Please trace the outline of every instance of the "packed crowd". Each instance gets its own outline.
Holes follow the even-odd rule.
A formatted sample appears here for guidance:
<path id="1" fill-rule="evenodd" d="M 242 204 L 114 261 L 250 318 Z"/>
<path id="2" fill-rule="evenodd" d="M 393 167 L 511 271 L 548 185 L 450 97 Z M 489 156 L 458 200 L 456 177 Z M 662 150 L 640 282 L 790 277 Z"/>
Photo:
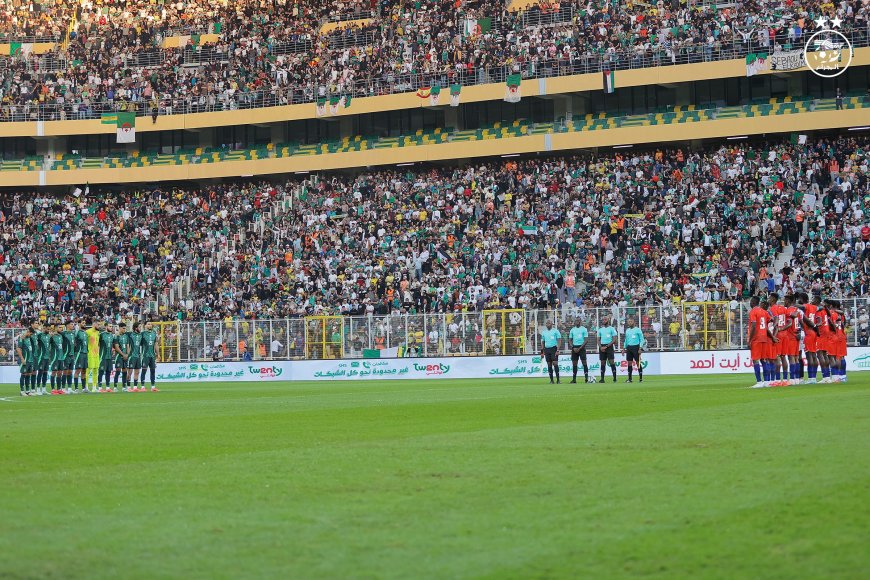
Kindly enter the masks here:
<path id="1" fill-rule="evenodd" d="M 770 51 L 799 45 L 818 26 L 812 21 L 821 15 L 841 21 L 839 30 L 867 40 L 870 6 L 861 0 L 812 0 L 800 3 L 746 2 L 717 9 L 715 2 L 696 6 L 660 4 L 570 2 L 542 4 L 522 13 L 508 13 L 503 2 L 482 0 L 362 1 L 321 2 L 196 0 L 176 3 L 87 0 L 71 9 L 70 3 L 44 4 L 41 10 L 29 10 L 30 3 L 9 1 L 0 10 L 0 35 L 64 35 L 70 27 L 69 42 L 60 42 L 56 54 L 19 56 L 0 62 L 0 120 L 27 120 L 42 107 L 44 118 L 88 118 L 105 109 L 132 109 L 147 114 L 236 108 L 312 101 L 331 93 L 362 96 L 409 90 L 432 84 L 499 82 L 507 71 L 530 76 L 592 70 L 588 66 L 644 66 L 684 60 L 697 61 L 739 57 L 748 50 Z M 161 41 L 168 35 L 217 34 L 220 40 L 214 45 L 161 49 Z M 344 25 L 326 35 L 318 34 L 322 21 L 374 16 L 367 24 Z"/>
<path id="2" fill-rule="evenodd" d="M 741 300 L 758 292 L 803 290 L 828 296 L 867 296 L 870 269 L 870 230 L 864 210 L 869 191 L 870 140 L 841 138 L 804 144 L 776 143 L 754 146 L 734 141 L 705 151 L 658 149 L 651 152 L 470 163 L 461 167 L 371 171 L 351 177 L 330 175 L 280 185 L 245 183 L 200 189 L 166 188 L 123 194 L 87 192 L 65 198 L 3 194 L 0 230 L 0 316 L 7 323 L 49 312 L 123 315 L 141 313 L 180 275 L 191 275 L 191 291 L 171 308 L 159 300 L 162 317 L 204 319 L 292 317 L 310 314 L 368 314 L 479 311 L 488 308 L 578 308 L 594 306 L 674 304 L 680 301 Z M 295 200 L 290 211 L 270 211 L 287 194 Z"/>

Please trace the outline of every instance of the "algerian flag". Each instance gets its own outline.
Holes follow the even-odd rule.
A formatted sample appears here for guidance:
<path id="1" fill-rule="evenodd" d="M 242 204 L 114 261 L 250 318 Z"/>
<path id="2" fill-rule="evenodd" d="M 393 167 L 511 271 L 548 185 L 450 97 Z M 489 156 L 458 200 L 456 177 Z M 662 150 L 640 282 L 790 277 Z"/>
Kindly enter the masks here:
<path id="1" fill-rule="evenodd" d="M 430 94 L 429 97 L 431 106 L 435 106 L 439 104 L 441 88 L 439 84 L 435 84 L 430 90 Z"/>
<path id="2" fill-rule="evenodd" d="M 521 86 L 522 77 L 520 73 L 516 73 L 508 76 L 506 80 L 506 91 L 504 99 L 506 102 L 515 103 L 519 102 L 521 99 L 520 84 Z"/>
<path id="3" fill-rule="evenodd" d="M 116 113 L 106 113 L 101 115 L 101 124 L 114 124 L 116 127 L 116 143 L 135 143 L 135 129 L 136 117 L 135 113 L 129 112 L 120 112 Z"/>
<path id="4" fill-rule="evenodd" d="M 753 76 L 766 68 L 768 61 L 768 57 L 767 53 L 749 53 L 746 57 L 746 76 L 749 77 Z"/>
<path id="5" fill-rule="evenodd" d="M 462 86 L 461 84 L 454 84 L 450 86 L 450 92 L 451 100 L 450 105 L 453 107 L 458 107 L 460 101 L 460 97 Z"/>
<path id="6" fill-rule="evenodd" d="M 29 43 L 11 42 L 9 54 L 14 57 L 17 56 L 25 58 L 30 54 L 33 48 L 33 44 Z"/>
<path id="7" fill-rule="evenodd" d="M 349 108 L 352 100 L 352 95 L 343 95 L 341 98 L 341 106 L 344 110 L 345 109 Z"/>
<path id="8" fill-rule="evenodd" d="M 339 95 L 335 95 L 330 98 L 330 113 L 335 116 L 339 111 L 340 106 L 341 102 L 341 98 Z"/>
<path id="9" fill-rule="evenodd" d="M 605 70 L 603 73 L 603 89 L 606 94 L 611 94 L 615 92 L 615 72 L 613 71 Z"/>
<path id="10" fill-rule="evenodd" d="M 393 348 L 377 349 L 363 349 L 363 358 L 395 358 L 399 356 L 399 350 L 398 346 Z"/>
<path id="11" fill-rule="evenodd" d="M 492 19 L 488 17 L 479 19 L 467 18 L 465 21 L 463 30 L 464 36 L 478 36 L 491 31 L 492 27 Z"/>
<path id="12" fill-rule="evenodd" d="M 321 97 L 316 100 L 316 117 L 322 117 L 326 115 L 327 100 L 325 97 Z"/>

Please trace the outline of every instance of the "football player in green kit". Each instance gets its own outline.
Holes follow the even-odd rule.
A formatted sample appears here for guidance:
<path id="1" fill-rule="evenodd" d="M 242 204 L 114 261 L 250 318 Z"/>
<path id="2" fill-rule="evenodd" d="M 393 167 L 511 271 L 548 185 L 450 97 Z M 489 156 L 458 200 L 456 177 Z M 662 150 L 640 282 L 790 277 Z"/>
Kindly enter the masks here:
<path id="1" fill-rule="evenodd" d="M 34 358 L 33 345 L 31 338 L 32 332 L 30 328 L 25 328 L 19 337 L 16 344 L 16 354 L 20 363 L 20 376 L 19 380 L 20 390 L 20 396 L 32 396 L 30 388 Z"/>
<path id="2" fill-rule="evenodd" d="M 49 375 L 50 339 L 48 332 L 49 325 L 39 324 L 36 328 L 35 338 L 38 344 L 37 357 L 37 377 L 36 381 L 38 389 L 38 394 L 44 395 L 48 394 L 46 390 Z"/>
<path id="3" fill-rule="evenodd" d="M 49 368 L 51 375 L 51 395 L 61 395 L 66 394 L 63 388 L 63 372 L 66 358 L 65 343 L 63 336 L 59 333 L 64 329 L 62 325 L 51 326 L 49 330 L 50 345 Z"/>
<path id="4" fill-rule="evenodd" d="M 127 384 L 130 385 L 132 376 L 132 386 L 129 390 L 133 392 L 145 392 L 144 383 L 142 389 L 139 389 L 140 370 L 142 367 L 142 339 L 139 322 L 133 322 L 132 333 L 128 333 L 130 344 L 130 354 L 127 363 Z"/>
<path id="5" fill-rule="evenodd" d="M 88 325 L 88 324 L 78 326 L 74 333 L 74 340 L 75 348 L 73 368 L 73 381 L 76 391 L 81 383 L 81 393 L 89 393 L 87 382 L 86 372 L 88 365 L 88 337 L 83 327 Z"/>
<path id="6" fill-rule="evenodd" d="M 97 381 L 100 393 L 111 392 L 111 382 L 114 336 L 110 329 L 100 330 L 99 341 L 99 351 L 100 361 Z M 105 379 L 105 387 L 102 387 L 104 377 Z"/>
<path id="7" fill-rule="evenodd" d="M 144 331 L 141 333 L 142 347 L 142 362 L 141 381 L 144 390 L 146 369 L 150 371 L 150 383 L 152 392 L 158 392 L 159 390 L 156 386 L 155 382 L 156 362 L 156 354 L 155 349 L 157 337 L 157 333 L 153 330 L 152 323 L 149 321 L 145 323 Z"/>
<path id="8" fill-rule="evenodd" d="M 65 389 L 68 394 L 77 394 L 79 390 L 73 390 L 73 369 L 75 365 L 76 354 L 75 335 L 75 323 L 69 322 L 61 333 L 65 344 L 65 355 L 63 373 L 63 384 Z"/>
<path id="9" fill-rule="evenodd" d="M 127 363 L 130 351 L 130 346 L 129 337 L 126 332 L 126 325 L 115 325 L 115 335 L 113 343 L 114 363 L 115 368 L 114 383 L 114 391 L 117 391 L 119 374 L 120 375 L 122 384 L 122 391 L 127 393 Z"/>

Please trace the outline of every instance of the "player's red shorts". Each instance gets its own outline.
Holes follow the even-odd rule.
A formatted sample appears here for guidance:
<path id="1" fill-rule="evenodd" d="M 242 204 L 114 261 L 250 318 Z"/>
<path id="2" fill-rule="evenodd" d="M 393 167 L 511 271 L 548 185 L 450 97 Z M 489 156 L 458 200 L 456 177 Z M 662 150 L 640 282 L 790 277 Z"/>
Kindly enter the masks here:
<path id="1" fill-rule="evenodd" d="M 768 345 L 767 354 L 766 358 L 771 360 L 776 359 L 780 356 L 780 343 L 776 343 L 770 342 Z"/>
<path id="2" fill-rule="evenodd" d="M 826 336 L 822 335 L 817 340 L 817 351 L 828 353 L 830 353 L 830 340 Z"/>
<path id="3" fill-rule="evenodd" d="M 780 355 L 783 355 L 791 357 L 796 357 L 799 353 L 799 343 L 795 337 L 790 335 L 784 335 L 780 337 L 779 350 Z"/>
<path id="4" fill-rule="evenodd" d="M 804 339 L 804 343 L 805 351 L 809 353 L 813 353 L 817 352 L 818 341 L 819 337 L 812 331 L 806 331 Z"/>
<path id="5" fill-rule="evenodd" d="M 751 355 L 751 360 L 756 361 L 766 359 L 768 358 L 768 343 L 763 343 L 755 342 L 750 345 Z"/>
<path id="6" fill-rule="evenodd" d="M 830 355 L 838 357 L 846 357 L 846 347 L 847 345 L 845 337 L 836 337 L 830 341 L 831 348 Z"/>

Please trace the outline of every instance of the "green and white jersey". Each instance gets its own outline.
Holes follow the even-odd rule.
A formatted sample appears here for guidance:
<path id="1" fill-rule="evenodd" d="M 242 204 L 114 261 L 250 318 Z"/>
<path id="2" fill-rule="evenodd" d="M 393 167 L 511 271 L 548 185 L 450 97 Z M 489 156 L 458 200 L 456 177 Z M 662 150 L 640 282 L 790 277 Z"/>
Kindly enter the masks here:
<path id="1" fill-rule="evenodd" d="M 49 359 L 52 361 L 63 360 L 66 356 L 64 337 L 60 334 L 55 333 L 50 336 L 50 354 Z"/>
<path id="2" fill-rule="evenodd" d="M 115 335 L 114 339 L 113 344 L 117 346 L 121 353 L 128 355 L 130 350 L 129 345 L 129 338 L 128 334 L 124 333 L 120 333 L 117 335 Z M 116 356 L 120 356 L 116 351 Z"/>
<path id="3" fill-rule="evenodd" d="M 142 334 L 138 332 L 127 333 L 131 345 L 130 358 L 137 360 L 141 359 L 142 349 Z"/>
<path id="4" fill-rule="evenodd" d="M 23 336 L 18 339 L 17 343 L 17 347 L 21 350 L 22 354 L 23 360 L 19 361 L 21 365 L 22 364 L 30 364 L 33 360 L 33 344 L 30 337 L 23 337 Z"/>
<path id="5" fill-rule="evenodd" d="M 112 346 L 114 343 L 114 337 L 113 333 L 106 331 L 101 331 L 99 341 L 99 354 L 101 359 L 106 359 L 112 356 Z"/>
<path id="6" fill-rule="evenodd" d="M 64 343 L 64 347 L 65 357 L 71 357 L 75 354 L 76 350 L 75 346 L 75 332 L 66 330 L 61 333 Z"/>
<path id="7" fill-rule="evenodd" d="M 76 345 L 76 353 L 87 355 L 88 353 L 88 338 L 86 332 L 80 329 L 75 332 L 74 336 Z"/>
<path id="8" fill-rule="evenodd" d="M 38 358 L 40 362 L 49 360 L 50 354 L 50 335 L 44 332 L 40 332 L 35 335 L 35 337 L 39 345 L 38 350 Z"/>
<path id="9" fill-rule="evenodd" d="M 153 331 L 145 331 L 141 333 L 142 345 L 142 358 L 155 358 L 155 349 L 157 336 L 156 332 L 152 330 Z"/>

